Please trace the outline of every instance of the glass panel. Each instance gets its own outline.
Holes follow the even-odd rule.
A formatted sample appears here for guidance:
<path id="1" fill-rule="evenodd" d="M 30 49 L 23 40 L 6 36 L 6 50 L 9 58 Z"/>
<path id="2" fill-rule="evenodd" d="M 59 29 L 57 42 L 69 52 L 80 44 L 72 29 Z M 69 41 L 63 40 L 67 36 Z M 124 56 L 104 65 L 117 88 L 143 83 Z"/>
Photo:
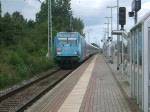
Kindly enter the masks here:
<path id="1" fill-rule="evenodd" d="M 134 83 L 135 87 L 135 99 L 137 99 L 137 69 L 138 71 L 137 66 L 137 46 L 138 48 L 137 44 L 137 40 L 138 36 L 137 31 L 135 31 L 135 40 L 134 53 L 135 59 L 134 57 L 135 61 L 134 59 L 135 69 L 135 74 L 134 72 L 135 79 L 135 85 Z"/>
<path id="2" fill-rule="evenodd" d="M 142 65 L 142 34 L 143 33 L 139 32 L 139 65 Z"/>
<path id="3" fill-rule="evenodd" d="M 148 106 L 150 109 L 150 59 L 148 58 L 147 62 L 148 60 L 148 69 L 149 79 L 148 82 L 149 84 L 148 87 L 149 85 L 148 90 Z M 150 23 L 148 23 L 148 49 L 150 49 L 150 27 Z M 148 55 L 150 58 L 150 50 L 148 51 Z"/>
<path id="4" fill-rule="evenodd" d="M 135 35 L 133 30 L 132 34 L 131 45 L 132 45 L 131 49 L 132 47 L 131 53 L 132 57 L 131 62 L 132 62 L 131 67 L 131 82 L 132 94 L 131 92 L 133 99 L 135 95 L 134 91 L 135 93 L 135 88 L 134 84 L 135 80 L 134 75 L 134 66 L 135 68 L 134 63 L 134 58 L 135 60 L 134 55 L 134 47 L 135 41 L 134 43 L 135 39 L 135 38 L 134 34 Z"/>
<path id="5" fill-rule="evenodd" d="M 142 107 L 142 44 L 143 38 L 142 40 L 142 35 L 141 26 L 139 29 L 139 33 L 138 31 L 139 35 L 139 38 L 138 36 L 139 42 L 139 50 L 138 48 L 139 52 L 138 51 L 139 58 L 139 86 L 138 84 L 139 88 L 139 106 Z"/>
<path id="6" fill-rule="evenodd" d="M 125 68 L 125 72 L 127 75 L 127 79 L 130 84 L 130 67 L 131 69 L 130 60 L 130 39 L 127 40 L 127 45 L 126 45 L 124 50 L 125 54 L 125 62 L 124 60 Z"/>
<path id="7" fill-rule="evenodd" d="M 67 44 L 67 38 L 58 38 L 58 43 L 61 44 Z"/>
<path id="8" fill-rule="evenodd" d="M 68 44 L 77 44 L 77 39 L 75 38 L 68 38 Z"/>

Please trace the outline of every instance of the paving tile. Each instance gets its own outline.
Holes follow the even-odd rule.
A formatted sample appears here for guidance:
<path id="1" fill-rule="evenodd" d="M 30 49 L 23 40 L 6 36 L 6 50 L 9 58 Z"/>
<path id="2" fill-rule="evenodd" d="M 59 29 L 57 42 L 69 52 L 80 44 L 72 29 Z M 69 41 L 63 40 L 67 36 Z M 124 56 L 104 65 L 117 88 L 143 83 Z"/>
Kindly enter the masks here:
<path id="1" fill-rule="evenodd" d="M 92 92 L 94 93 L 89 94 L 90 92 L 90 90 L 89 91 L 85 91 L 87 92 L 85 93 L 89 95 L 88 96 L 86 95 L 83 100 L 84 106 L 81 106 L 80 110 L 82 110 L 84 112 L 91 112 L 91 109 L 94 112 L 128 112 L 126 111 L 130 110 L 119 88 L 112 75 L 110 70 L 109 70 L 108 66 L 101 55 L 97 59 L 96 63 L 94 67 L 93 73 L 91 77 L 91 78 L 95 76 L 96 76 L 95 82 L 96 80 L 95 86 L 95 90 L 94 88 Z M 91 104 L 90 109 L 89 108 L 88 110 L 86 105 L 90 106 L 88 105 Z M 90 86 L 91 83 L 89 83 L 89 87 L 92 91 L 92 86 Z M 90 94 L 94 94 L 95 95 L 91 98 L 92 95 Z"/>
<path id="2" fill-rule="evenodd" d="M 59 112 L 131 112 L 131 111 L 126 101 L 111 72 L 102 55 L 97 55 L 97 57 L 94 65 L 92 62 L 93 70 L 92 67 L 88 67 L 94 58 L 91 59 L 88 64 L 82 65 L 83 66 L 72 74 L 75 74 L 68 77 L 68 78 L 59 85 L 55 87 L 52 91 L 46 94 L 46 95 L 27 111 L 28 112 L 57 112 L 59 109 Z M 130 95 L 128 87 L 124 87 L 125 91 L 127 91 Z M 124 81 L 121 79 L 123 78 L 118 75 L 118 80 Z M 114 67 L 110 65 L 112 70 L 116 69 Z M 82 77 L 85 71 L 86 71 L 86 73 L 82 79 Z M 92 74 L 89 73 L 92 71 Z"/>

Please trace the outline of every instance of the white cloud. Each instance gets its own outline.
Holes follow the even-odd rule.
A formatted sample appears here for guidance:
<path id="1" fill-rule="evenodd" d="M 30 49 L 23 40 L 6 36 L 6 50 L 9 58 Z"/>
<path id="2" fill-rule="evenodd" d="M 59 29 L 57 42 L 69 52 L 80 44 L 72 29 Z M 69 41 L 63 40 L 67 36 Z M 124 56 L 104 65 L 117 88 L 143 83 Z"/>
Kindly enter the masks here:
<path id="1" fill-rule="evenodd" d="M 35 14 L 40 10 L 40 6 L 41 4 L 36 0 L 2 0 L 2 10 L 3 14 L 7 12 L 9 12 L 11 14 L 16 11 L 22 12 L 20 13 L 25 16 L 24 17 L 24 18 L 31 19 L 35 20 Z M 40 1 L 44 1 L 46 0 L 42 0 Z"/>
<path id="2" fill-rule="evenodd" d="M 25 18 L 30 19 L 36 20 L 35 19 L 35 15 L 38 11 L 39 13 L 41 3 L 36 0 L 26 0 L 25 3 L 26 3 L 26 7 L 22 9 L 22 12 L 24 16 L 25 14 Z"/>
<path id="3" fill-rule="evenodd" d="M 97 25 L 95 24 L 100 23 L 98 24 L 102 23 L 101 15 L 102 17 L 102 15 L 106 15 L 110 12 L 106 11 L 106 13 L 103 9 L 105 8 L 105 5 L 103 5 L 108 3 L 108 1 L 96 0 L 72 0 L 72 4 L 71 4 L 73 12 L 73 15 L 76 17 L 81 17 L 79 18 L 83 19 L 84 22 L 86 26 L 91 25 L 89 26 L 93 25 Z"/>
<path id="4" fill-rule="evenodd" d="M 97 40 L 99 40 L 103 38 L 103 27 L 105 27 L 107 26 L 103 24 L 108 21 L 104 18 L 107 16 L 110 16 L 110 9 L 106 8 L 106 6 L 113 6 L 117 4 L 117 0 L 71 0 L 71 5 L 73 12 L 73 16 L 78 18 L 80 17 L 83 21 L 85 25 L 85 29 L 84 30 L 86 34 L 86 39 L 87 37 L 87 29 L 92 29 L 89 34 L 91 37 L 90 41 L 92 42 L 96 41 L 93 38 L 97 37 Z M 41 4 L 36 0 L 1 0 L 2 2 L 2 8 L 3 14 L 7 12 L 7 11 L 11 13 L 11 14 L 15 11 L 20 11 L 22 15 L 23 14 L 25 18 L 31 19 L 35 19 L 35 14 L 40 10 L 40 6 Z M 131 6 L 132 0 L 119 0 L 119 6 L 122 7 L 126 7 L 126 11 L 127 13 L 126 18 L 127 16 L 127 21 L 125 27 L 126 30 L 127 28 L 127 32 L 134 24 L 134 19 L 133 17 L 131 18 L 128 17 L 128 12 L 131 11 Z M 140 11 L 138 13 L 138 20 L 149 11 L 150 11 L 150 4 L 149 0 L 142 0 L 142 7 Z M 117 17 L 116 9 L 117 8 L 113 9 L 113 29 L 116 29 Z M 41 0 L 42 2 L 46 0 Z"/>
<path id="5" fill-rule="evenodd" d="M 85 30 L 84 30 L 86 33 L 86 40 L 88 37 L 88 29 L 92 29 L 89 34 L 91 37 L 90 41 L 93 42 L 94 40 L 92 39 L 94 34 L 96 36 L 98 40 L 100 37 L 102 40 L 103 36 L 103 28 L 107 26 L 103 23 L 108 21 L 104 18 L 107 16 L 110 16 L 110 9 L 107 9 L 106 6 L 113 6 L 117 4 L 117 0 L 98 0 L 72 0 L 72 8 L 74 12 L 73 13 L 75 17 L 79 17 L 84 20 L 85 26 Z M 122 7 L 126 7 L 126 22 L 125 29 L 128 31 L 130 31 L 130 28 L 134 26 L 134 20 L 133 16 L 132 18 L 128 16 L 128 12 L 132 11 L 131 10 L 131 6 L 132 0 L 119 0 L 119 6 Z M 139 17 L 138 19 L 144 15 L 144 14 L 150 10 L 150 4 L 149 0 L 142 0 L 142 9 L 138 12 Z M 117 13 L 116 9 L 113 9 L 113 29 L 117 29 Z"/>
<path id="6" fill-rule="evenodd" d="M 150 2 L 146 2 L 143 4 L 142 5 L 141 9 L 138 14 L 138 19 L 141 19 L 144 15 L 150 11 Z"/>
<path id="7" fill-rule="evenodd" d="M 17 1 L 19 0 L 1 0 L 2 4 L 2 12 L 3 16 L 6 12 L 9 12 L 11 14 L 16 11 L 21 11 L 21 9 L 25 7 L 24 1 L 22 0 Z"/>

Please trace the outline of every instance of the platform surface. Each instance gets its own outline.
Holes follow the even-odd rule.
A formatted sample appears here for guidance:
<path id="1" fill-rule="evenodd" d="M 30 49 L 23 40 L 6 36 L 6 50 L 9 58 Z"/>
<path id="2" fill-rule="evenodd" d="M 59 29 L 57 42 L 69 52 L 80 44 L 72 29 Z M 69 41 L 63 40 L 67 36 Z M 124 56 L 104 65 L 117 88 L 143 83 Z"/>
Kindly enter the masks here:
<path id="1" fill-rule="evenodd" d="M 125 99 L 124 95 L 122 93 L 111 72 L 102 55 L 95 55 L 78 68 L 72 73 L 64 80 L 52 90 L 45 95 L 32 106 L 25 111 L 27 112 L 131 112 L 130 108 L 128 104 Z"/>

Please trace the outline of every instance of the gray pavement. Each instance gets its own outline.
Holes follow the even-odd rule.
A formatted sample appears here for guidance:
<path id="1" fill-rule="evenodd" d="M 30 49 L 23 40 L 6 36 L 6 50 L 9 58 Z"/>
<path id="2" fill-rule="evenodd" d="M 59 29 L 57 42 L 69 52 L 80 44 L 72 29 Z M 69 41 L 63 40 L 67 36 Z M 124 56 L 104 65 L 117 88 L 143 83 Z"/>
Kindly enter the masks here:
<path id="1" fill-rule="evenodd" d="M 115 64 L 109 64 L 102 55 L 99 54 L 94 56 L 87 61 L 76 70 L 63 81 L 58 85 L 51 91 L 44 96 L 26 111 L 27 112 L 57 112 L 58 110 L 61 112 L 67 112 L 63 109 L 68 107 L 68 112 L 136 112 L 138 111 L 133 111 L 127 99 L 130 99 L 130 86 L 123 83 L 127 80 L 122 76 L 121 76 L 120 72 L 116 70 Z M 78 103 L 76 104 L 72 104 L 72 103 L 71 99 L 75 100 L 73 102 Z M 94 67 L 91 67 L 91 63 L 93 64 Z M 77 107 L 71 106 L 73 105 L 77 105 Z M 83 89 L 85 89 L 85 92 L 83 92 Z M 81 101 L 76 101 L 79 99 Z M 74 97 L 74 98 L 71 98 L 71 96 Z M 91 78 L 87 78 L 87 76 L 89 77 Z M 76 92 L 79 91 L 80 93 Z M 81 85 L 82 87 L 79 86 Z"/>

